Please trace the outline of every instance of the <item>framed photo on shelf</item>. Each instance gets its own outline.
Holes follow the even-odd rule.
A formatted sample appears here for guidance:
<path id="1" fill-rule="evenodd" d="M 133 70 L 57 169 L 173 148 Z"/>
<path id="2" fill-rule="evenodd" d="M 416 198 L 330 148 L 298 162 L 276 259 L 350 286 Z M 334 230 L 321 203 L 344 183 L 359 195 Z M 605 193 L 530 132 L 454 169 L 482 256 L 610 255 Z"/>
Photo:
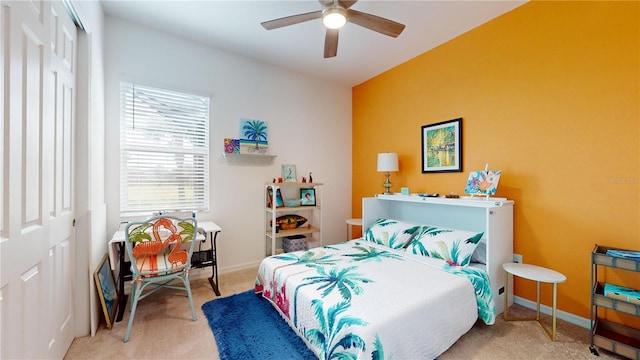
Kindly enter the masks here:
<path id="1" fill-rule="evenodd" d="M 277 189 L 276 194 L 276 207 L 283 207 L 284 205 L 283 200 L 280 189 Z M 272 207 L 273 201 L 273 190 L 274 189 L 270 188 L 267 191 L 267 207 Z"/>
<path id="2" fill-rule="evenodd" d="M 462 118 L 422 126 L 422 173 L 443 172 L 462 172 Z"/>
<path id="3" fill-rule="evenodd" d="M 287 164 L 283 164 L 282 167 L 282 177 L 284 182 L 297 182 L 296 167 L 295 165 Z"/>
<path id="4" fill-rule="evenodd" d="M 113 325 L 118 303 L 118 294 L 117 294 L 115 278 L 110 266 L 108 258 L 108 254 L 105 254 L 94 273 L 94 279 L 99 297 L 106 323 L 107 329 L 111 329 Z"/>
<path id="5" fill-rule="evenodd" d="M 301 206 L 316 206 L 316 202 L 315 189 L 311 188 L 305 189 L 307 188 L 301 188 L 300 191 L 301 202 Z"/>

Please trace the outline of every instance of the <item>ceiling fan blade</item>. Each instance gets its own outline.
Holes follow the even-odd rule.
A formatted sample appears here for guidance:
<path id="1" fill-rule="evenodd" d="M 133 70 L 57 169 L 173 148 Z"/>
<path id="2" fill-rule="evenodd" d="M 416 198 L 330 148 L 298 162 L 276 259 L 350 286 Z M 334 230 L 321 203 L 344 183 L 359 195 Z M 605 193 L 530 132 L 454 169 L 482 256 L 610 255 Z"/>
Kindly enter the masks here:
<path id="1" fill-rule="evenodd" d="M 349 9 L 347 15 L 348 21 L 374 31 L 396 38 L 405 29 L 405 25 L 374 15 L 365 13 Z"/>
<path id="2" fill-rule="evenodd" d="M 322 17 L 322 10 L 312 12 L 290 16 L 272 20 L 263 22 L 261 24 L 266 30 L 271 30 L 287 26 L 296 24 L 315 19 L 318 19 Z"/>
<path id="3" fill-rule="evenodd" d="M 325 39 L 324 58 L 336 57 L 337 53 L 339 29 L 327 29 Z"/>

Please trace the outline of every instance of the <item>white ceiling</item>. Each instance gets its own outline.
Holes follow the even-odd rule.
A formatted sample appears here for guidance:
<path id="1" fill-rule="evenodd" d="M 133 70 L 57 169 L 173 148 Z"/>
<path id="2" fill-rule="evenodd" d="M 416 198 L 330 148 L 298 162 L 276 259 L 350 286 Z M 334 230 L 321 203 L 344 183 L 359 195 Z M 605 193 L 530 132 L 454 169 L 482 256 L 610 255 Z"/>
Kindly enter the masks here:
<path id="1" fill-rule="evenodd" d="M 392 38 L 350 23 L 340 30 L 337 57 L 327 59 L 323 58 L 325 31 L 320 19 L 268 31 L 261 26 L 260 22 L 321 9 L 318 0 L 274 1 L 263 0 L 253 1 L 237 0 L 233 1 L 209 0 L 192 1 L 184 0 L 158 1 L 102 0 L 105 12 L 109 15 L 144 25 L 234 53 L 345 85 L 354 86 L 419 55 L 523 4 L 525 0 L 480 1 L 396 1 L 362 0 L 353 5 L 352 9 L 372 14 L 405 24 L 406 28 L 398 38 Z"/>

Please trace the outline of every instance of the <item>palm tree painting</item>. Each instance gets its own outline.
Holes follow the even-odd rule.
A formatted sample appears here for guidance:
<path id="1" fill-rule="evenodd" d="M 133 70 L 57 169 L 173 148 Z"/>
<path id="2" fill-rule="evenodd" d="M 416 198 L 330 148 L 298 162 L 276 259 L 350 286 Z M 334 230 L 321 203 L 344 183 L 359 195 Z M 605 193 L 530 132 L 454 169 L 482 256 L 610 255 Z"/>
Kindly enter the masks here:
<path id="1" fill-rule="evenodd" d="M 266 154 L 268 147 L 268 140 L 267 125 L 265 121 L 246 119 L 240 119 L 240 144 L 241 152 L 251 153 Z"/>

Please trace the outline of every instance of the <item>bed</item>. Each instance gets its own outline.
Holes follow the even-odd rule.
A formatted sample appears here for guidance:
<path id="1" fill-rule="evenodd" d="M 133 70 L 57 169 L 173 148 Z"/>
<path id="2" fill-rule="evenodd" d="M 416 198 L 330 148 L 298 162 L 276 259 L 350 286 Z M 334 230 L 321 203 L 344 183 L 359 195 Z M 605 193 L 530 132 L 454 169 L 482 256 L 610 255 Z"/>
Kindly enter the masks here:
<path id="1" fill-rule="evenodd" d="M 502 229 L 509 228 L 493 217 L 505 208 L 505 221 L 509 222 L 513 202 L 495 203 L 461 200 L 451 203 L 437 199 L 426 202 L 416 197 L 395 195 L 363 199 L 363 221 L 365 232 L 362 238 L 319 248 L 271 256 L 263 260 L 259 268 L 255 289 L 274 305 L 282 317 L 320 359 L 340 358 L 363 359 L 409 358 L 434 359 L 451 346 L 480 319 L 490 326 L 502 309 L 505 279 L 491 279 L 491 272 L 504 249 L 491 242 L 504 242 Z M 446 220 L 443 214 L 457 208 L 450 216 L 457 219 Z M 503 247 L 512 253 L 512 240 Z M 467 212 L 468 207 L 486 210 Z M 482 263 L 474 263 L 479 258 L 484 259 Z"/>

